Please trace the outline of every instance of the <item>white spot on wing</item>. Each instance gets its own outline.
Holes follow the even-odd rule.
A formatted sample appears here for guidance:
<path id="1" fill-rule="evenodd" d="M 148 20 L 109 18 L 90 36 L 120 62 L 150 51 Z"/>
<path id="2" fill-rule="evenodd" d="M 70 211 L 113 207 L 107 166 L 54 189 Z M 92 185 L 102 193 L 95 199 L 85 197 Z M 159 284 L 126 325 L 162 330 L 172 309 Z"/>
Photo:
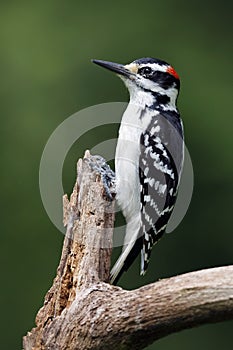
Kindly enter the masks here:
<path id="1" fill-rule="evenodd" d="M 167 186 L 165 183 L 164 185 L 160 185 L 159 188 L 158 192 L 162 194 L 164 194 L 166 190 Z"/>
<path id="2" fill-rule="evenodd" d="M 148 177 L 150 178 L 146 178 L 144 182 L 147 183 L 149 183 L 150 186 L 153 187 L 155 180 L 156 179 L 152 178 Z"/>
<path id="3" fill-rule="evenodd" d="M 158 125 L 153 127 L 152 127 L 150 131 L 151 136 L 152 135 L 159 132 L 160 130 L 160 126 Z"/>
<path id="4" fill-rule="evenodd" d="M 174 174 L 172 170 L 173 169 L 168 169 L 168 167 L 166 163 L 164 166 L 163 162 L 157 163 L 158 162 L 154 162 L 153 164 L 155 167 L 157 169 L 163 172 L 164 173 L 168 174 L 173 180 L 174 178 Z"/>
<path id="5" fill-rule="evenodd" d="M 149 241 L 149 235 L 146 231 L 144 235 L 145 235 L 145 240 L 148 241 Z"/>
<path id="6" fill-rule="evenodd" d="M 149 144 L 149 135 L 147 134 L 146 133 L 144 141 L 144 145 L 147 147 Z"/>
<path id="7" fill-rule="evenodd" d="M 147 176 L 149 171 L 149 167 L 146 167 L 144 171 L 145 176 Z"/>

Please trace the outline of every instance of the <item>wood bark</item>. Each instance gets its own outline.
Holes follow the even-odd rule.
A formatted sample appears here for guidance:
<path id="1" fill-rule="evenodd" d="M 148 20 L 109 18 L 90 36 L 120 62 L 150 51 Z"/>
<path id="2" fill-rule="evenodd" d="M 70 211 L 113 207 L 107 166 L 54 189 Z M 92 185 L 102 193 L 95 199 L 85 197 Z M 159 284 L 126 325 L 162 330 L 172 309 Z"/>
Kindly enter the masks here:
<path id="1" fill-rule="evenodd" d="M 68 349 L 72 350 L 137 349 L 143 349 L 154 341 L 174 332 L 203 324 L 233 319 L 233 266 L 226 266 L 193 272 L 161 280 L 132 291 L 128 291 L 108 284 L 111 254 L 112 238 L 114 222 L 114 201 L 107 200 L 101 178 L 90 166 L 90 160 L 95 161 L 87 151 L 84 158 L 78 162 L 78 176 L 69 202 L 68 196 L 64 196 L 64 223 L 67 227 L 61 258 L 53 284 L 45 296 L 44 305 L 39 311 L 36 318 L 36 326 L 23 339 L 23 350 L 61 350 Z"/>

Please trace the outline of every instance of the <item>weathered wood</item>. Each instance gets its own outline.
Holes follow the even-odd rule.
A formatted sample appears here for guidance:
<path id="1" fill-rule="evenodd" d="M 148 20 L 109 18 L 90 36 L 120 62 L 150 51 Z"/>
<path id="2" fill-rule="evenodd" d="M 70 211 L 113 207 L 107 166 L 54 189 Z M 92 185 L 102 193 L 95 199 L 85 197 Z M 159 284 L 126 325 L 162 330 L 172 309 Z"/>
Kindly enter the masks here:
<path id="1" fill-rule="evenodd" d="M 112 236 L 114 224 L 114 202 L 107 201 L 104 194 L 104 189 L 99 174 L 95 173 L 89 165 L 89 162 L 92 158 L 87 150 L 83 160 L 79 160 L 77 166 L 77 179 L 69 202 L 67 195 L 63 196 L 63 209 L 64 215 L 63 220 L 67 230 L 64 241 L 62 253 L 56 276 L 52 286 L 45 296 L 44 306 L 39 311 L 36 318 L 36 326 L 24 339 L 24 349 L 48 349 L 45 336 L 46 330 L 49 326 L 54 324 L 54 320 L 59 317 L 64 309 L 68 309 L 78 295 L 91 285 L 98 283 L 100 281 L 108 281 L 110 265 L 112 241 Z M 60 349 L 57 345 L 56 349 Z"/>
<path id="2" fill-rule="evenodd" d="M 228 266 L 198 271 L 162 280 L 132 291 L 128 291 L 108 284 L 114 216 L 114 202 L 110 202 L 105 199 L 103 186 L 98 175 L 91 169 L 86 161 L 79 159 L 77 180 L 70 201 L 64 195 L 64 222 L 67 228 L 61 259 L 53 285 L 46 295 L 44 305 L 39 311 L 36 318 L 36 327 L 24 337 L 23 344 L 25 350 L 35 350 L 44 349 L 57 350 L 74 349 L 85 350 L 90 349 L 97 350 L 112 349 L 142 349 L 154 341 L 174 332 L 203 324 L 233 319 L 233 266 Z M 91 157 L 87 151 L 85 158 Z"/>

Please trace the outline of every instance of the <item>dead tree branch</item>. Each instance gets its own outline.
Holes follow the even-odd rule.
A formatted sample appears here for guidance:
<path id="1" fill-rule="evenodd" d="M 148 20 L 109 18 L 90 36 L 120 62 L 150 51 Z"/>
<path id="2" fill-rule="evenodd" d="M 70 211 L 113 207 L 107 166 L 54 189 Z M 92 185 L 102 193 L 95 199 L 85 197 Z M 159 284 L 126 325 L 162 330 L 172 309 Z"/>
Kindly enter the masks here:
<path id="1" fill-rule="evenodd" d="M 93 171 L 85 160 L 79 160 L 77 180 L 70 201 L 64 195 L 64 222 L 67 228 L 61 259 L 57 271 L 57 275 L 50 290 L 46 294 L 44 304 L 37 314 L 36 321 L 36 327 L 24 337 L 23 342 L 24 350 L 63 350 L 68 349 L 73 350 L 136 349 L 142 349 L 154 341 L 174 332 L 203 324 L 233 319 L 233 266 L 228 266 L 198 271 L 162 280 L 132 291 L 128 291 L 108 284 L 111 254 L 112 236 L 114 221 L 114 202 L 110 202 L 105 199 L 103 186 L 98 175 Z M 90 154 L 86 151 L 85 158 L 91 159 Z"/>

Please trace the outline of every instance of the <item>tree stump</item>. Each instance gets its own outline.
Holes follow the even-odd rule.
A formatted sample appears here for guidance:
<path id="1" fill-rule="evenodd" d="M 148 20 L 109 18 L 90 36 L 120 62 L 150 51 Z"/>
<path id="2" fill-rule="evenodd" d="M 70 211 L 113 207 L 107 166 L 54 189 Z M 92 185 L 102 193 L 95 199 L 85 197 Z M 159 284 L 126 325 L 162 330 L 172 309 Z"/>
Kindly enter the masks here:
<path id="1" fill-rule="evenodd" d="M 64 213 L 64 223 L 67 228 L 61 258 L 53 284 L 45 297 L 44 304 L 36 316 L 36 326 L 23 339 L 23 350 L 88 350 L 98 350 L 143 349 L 157 339 L 178 331 L 203 324 L 233 319 L 233 266 L 228 266 L 203 270 L 161 280 L 132 291 L 128 291 L 108 283 L 109 276 L 114 222 L 114 201 L 107 200 L 100 175 L 89 166 L 89 161 L 95 161 L 87 150 L 83 160 L 78 160 L 77 171 L 77 179 L 70 199 L 65 195 L 63 199 Z"/>

